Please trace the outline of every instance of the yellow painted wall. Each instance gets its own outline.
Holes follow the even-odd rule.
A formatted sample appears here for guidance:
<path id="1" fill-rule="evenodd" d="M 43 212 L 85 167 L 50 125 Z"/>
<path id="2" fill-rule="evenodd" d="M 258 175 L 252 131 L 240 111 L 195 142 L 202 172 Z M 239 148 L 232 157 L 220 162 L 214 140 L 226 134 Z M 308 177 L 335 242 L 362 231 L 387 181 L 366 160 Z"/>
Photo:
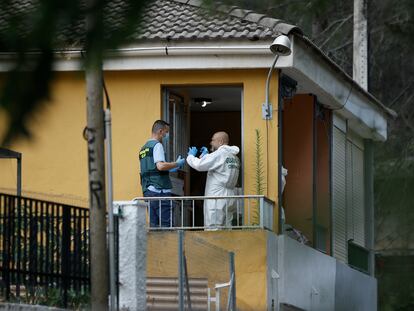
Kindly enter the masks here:
<path id="1" fill-rule="evenodd" d="M 113 148 L 114 196 L 115 200 L 127 200 L 140 195 L 138 153 L 139 149 L 150 135 L 151 124 L 161 116 L 161 90 L 163 85 L 239 85 L 243 86 L 244 140 L 244 188 L 246 194 L 254 194 L 255 128 L 260 129 L 263 139 L 263 153 L 265 161 L 265 173 L 267 171 L 268 197 L 276 201 L 277 193 L 277 73 L 272 81 L 270 97 L 274 108 L 274 119 L 268 122 L 268 137 L 266 137 L 266 123 L 261 117 L 261 106 L 265 98 L 265 82 L 267 74 L 266 70 L 211 70 L 209 71 L 156 71 L 106 72 L 105 77 L 112 104 L 113 120 Z M 17 141 L 9 148 L 23 153 L 23 194 L 87 206 L 87 154 L 86 143 L 82 136 L 82 130 L 86 124 L 85 87 L 83 73 L 58 73 L 52 88 L 50 103 L 45 109 L 36 115 L 30 126 L 34 135 L 33 141 Z M 15 168 L 12 160 L 1 160 L 0 165 L 0 191 L 15 189 Z M 266 160 L 266 141 L 269 142 L 269 161 Z"/>
<path id="2" fill-rule="evenodd" d="M 53 85 L 50 100 L 31 120 L 30 125 L 33 135 L 31 140 L 20 140 L 8 147 L 22 153 L 22 182 L 23 194 L 36 197 L 76 204 L 87 205 L 87 158 L 86 143 L 82 137 L 82 131 L 86 122 L 85 89 L 82 73 L 71 73 L 58 76 Z M 15 191 L 16 171 L 16 161 L 7 159 L 0 159 L 0 191 Z"/>
<path id="3" fill-rule="evenodd" d="M 187 267 L 190 278 L 207 278 L 209 282 L 209 287 L 214 288 L 215 283 L 229 282 L 228 252 L 232 250 L 235 254 L 236 288 L 237 309 L 245 311 L 257 311 L 266 310 L 267 291 L 266 287 L 267 277 L 267 251 L 266 246 L 267 232 L 262 230 L 216 231 L 212 232 L 202 231 L 186 231 L 184 239 L 185 249 L 187 256 Z M 178 265 L 178 232 L 149 232 L 148 237 L 147 256 L 147 277 L 177 277 Z M 216 295 L 213 290 L 212 295 Z"/>

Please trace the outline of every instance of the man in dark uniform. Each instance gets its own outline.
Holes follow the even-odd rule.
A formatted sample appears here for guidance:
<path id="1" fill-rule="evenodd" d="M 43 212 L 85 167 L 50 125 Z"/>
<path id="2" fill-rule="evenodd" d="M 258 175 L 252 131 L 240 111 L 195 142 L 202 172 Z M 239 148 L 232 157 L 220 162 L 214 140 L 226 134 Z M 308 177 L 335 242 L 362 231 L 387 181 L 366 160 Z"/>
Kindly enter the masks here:
<path id="1" fill-rule="evenodd" d="M 185 160 L 180 157 L 174 162 L 166 162 L 164 149 L 161 142 L 168 139 L 169 129 L 169 124 L 162 120 L 156 120 L 153 125 L 151 137 L 141 149 L 139 155 L 141 171 L 141 180 L 142 190 L 145 197 L 166 197 L 171 196 L 171 191 L 172 187 L 169 175 L 169 171 L 173 171 L 183 167 Z M 150 227 L 167 227 L 172 226 L 171 216 L 172 210 L 171 201 L 165 200 L 157 201 L 153 199 L 150 203 Z"/>

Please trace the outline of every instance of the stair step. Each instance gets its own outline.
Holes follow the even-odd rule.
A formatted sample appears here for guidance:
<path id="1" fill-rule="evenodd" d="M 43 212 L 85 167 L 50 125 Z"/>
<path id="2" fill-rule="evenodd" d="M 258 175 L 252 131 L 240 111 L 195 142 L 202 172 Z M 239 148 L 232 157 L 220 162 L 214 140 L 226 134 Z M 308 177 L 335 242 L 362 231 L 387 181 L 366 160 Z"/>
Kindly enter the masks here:
<path id="1" fill-rule="evenodd" d="M 161 311 L 177 310 L 179 302 L 178 291 L 179 291 L 177 278 L 167 277 L 147 277 L 147 309 L 153 311 Z M 207 310 L 208 290 L 208 280 L 205 278 L 192 278 L 188 280 L 190 291 L 192 310 L 196 311 Z M 185 292 L 184 302 L 186 307 L 187 296 Z"/>
<path id="2" fill-rule="evenodd" d="M 162 286 L 163 287 L 155 286 L 149 286 L 151 287 L 147 287 L 147 293 L 164 293 L 162 292 L 169 293 L 178 293 L 178 287 L 174 287 Z M 190 287 L 190 294 L 207 294 L 207 288 L 198 287 L 194 288 L 195 287 Z M 184 290 L 186 293 L 186 289 L 184 286 Z"/>
<path id="3" fill-rule="evenodd" d="M 176 284 L 178 287 L 178 279 L 176 278 L 147 278 L 147 286 L 150 285 L 165 285 Z M 188 282 L 190 286 L 208 286 L 208 281 L 207 279 L 203 279 L 199 278 L 201 279 L 189 279 L 189 282 Z"/>
<path id="4" fill-rule="evenodd" d="M 154 301 L 167 302 L 178 302 L 178 295 L 165 295 L 161 296 L 147 295 L 147 301 Z M 198 303 L 206 303 L 206 297 L 204 296 L 192 296 L 191 294 L 191 302 Z M 185 295 L 185 300 L 187 300 L 186 297 Z"/>
<path id="5" fill-rule="evenodd" d="M 178 303 L 167 303 L 169 302 L 164 303 L 160 302 L 155 302 L 157 303 L 147 303 L 147 310 L 155 311 L 156 310 L 164 311 L 173 310 L 177 310 L 178 308 Z M 202 311 L 201 310 L 205 311 L 207 308 L 207 304 L 193 304 L 192 302 L 192 310 L 198 310 Z M 186 303 L 185 306 L 187 306 Z"/>

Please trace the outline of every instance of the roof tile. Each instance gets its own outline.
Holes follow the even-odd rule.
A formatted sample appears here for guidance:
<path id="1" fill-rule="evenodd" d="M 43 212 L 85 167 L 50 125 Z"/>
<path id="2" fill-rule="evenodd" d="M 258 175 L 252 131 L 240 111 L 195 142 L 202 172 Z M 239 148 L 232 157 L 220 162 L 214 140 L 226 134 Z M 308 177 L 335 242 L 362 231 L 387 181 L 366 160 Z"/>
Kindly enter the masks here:
<path id="1" fill-rule="evenodd" d="M 257 23 L 264 17 L 266 16 L 264 14 L 260 14 L 253 12 L 248 13 L 245 17 L 245 19 L 252 22 Z"/>
<path id="2" fill-rule="evenodd" d="M 200 0 L 152 0 L 143 11 L 142 18 L 134 33 L 130 37 L 130 43 L 142 41 L 177 40 L 238 40 L 242 39 L 257 40 L 273 38 L 282 32 L 298 31 L 297 27 L 263 15 L 236 7 L 220 6 L 208 10 L 202 7 Z M 36 10 L 41 0 L 14 0 L 13 5 L 1 7 L 0 14 L 0 33 L 8 30 L 8 20 L 16 11 L 28 17 L 15 31 L 20 35 L 30 33 Z M 82 18 L 73 25 L 62 24 L 58 32 L 57 44 L 64 46 L 83 43 L 85 23 Z M 127 3 L 123 0 L 112 0 L 107 2 L 105 9 L 106 24 L 108 28 L 107 32 L 116 31 L 123 22 Z"/>

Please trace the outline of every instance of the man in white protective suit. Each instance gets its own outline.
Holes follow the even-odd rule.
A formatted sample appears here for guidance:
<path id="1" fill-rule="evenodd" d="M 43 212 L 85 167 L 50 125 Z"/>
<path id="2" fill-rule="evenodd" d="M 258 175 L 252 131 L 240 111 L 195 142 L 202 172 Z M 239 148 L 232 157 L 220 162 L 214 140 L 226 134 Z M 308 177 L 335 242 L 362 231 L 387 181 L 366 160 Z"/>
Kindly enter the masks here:
<path id="1" fill-rule="evenodd" d="M 240 167 L 240 162 L 237 156 L 239 149 L 237 146 L 229 146 L 229 135 L 225 132 L 218 132 L 213 135 L 210 143 L 212 152 L 210 154 L 205 146 L 201 148 L 201 154 L 200 158 L 196 157 L 198 151 L 196 147 L 189 148 L 187 159 L 187 163 L 193 168 L 198 171 L 208 171 L 205 190 L 205 196 L 230 196 L 235 195 L 235 189 L 238 179 Z M 233 214 L 236 210 L 236 199 L 207 199 L 204 203 L 204 224 L 206 227 L 227 226 L 231 226 Z"/>

